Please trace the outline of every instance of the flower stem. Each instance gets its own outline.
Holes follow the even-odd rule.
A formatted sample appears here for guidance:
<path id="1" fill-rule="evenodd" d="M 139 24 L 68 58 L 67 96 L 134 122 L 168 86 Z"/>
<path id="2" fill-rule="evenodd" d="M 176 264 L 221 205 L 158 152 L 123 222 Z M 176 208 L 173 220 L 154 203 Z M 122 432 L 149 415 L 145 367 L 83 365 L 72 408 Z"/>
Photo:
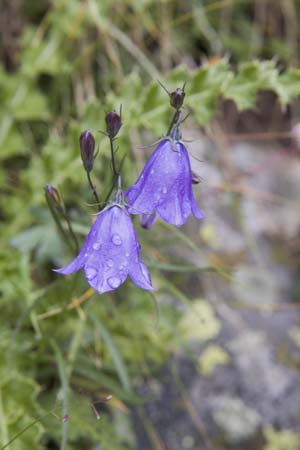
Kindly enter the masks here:
<path id="1" fill-rule="evenodd" d="M 66 211 L 64 209 L 64 217 L 67 223 L 68 229 L 72 237 L 75 244 L 76 253 L 78 253 L 79 249 L 79 246 L 77 238 L 73 230 L 71 222 L 69 217 Z"/>
<path id="2" fill-rule="evenodd" d="M 70 237 L 64 228 L 61 221 L 61 217 L 62 215 L 65 220 L 65 213 L 63 209 L 59 212 L 55 209 L 50 200 L 48 195 L 46 193 L 46 199 L 50 212 L 52 216 L 61 235 L 69 247 L 72 253 L 74 252 L 74 248 L 70 240 Z"/>
<path id="3" fill-rule="evenodd" d="M 87 176 L 90 187 L 95 198 L 96 202 L 98 206 L 98 210 L 100 211 L 100 201 L 95 187 L 92 182 L 90 175 L 90 174 L 87 170 L 86 172 Z"/>
<path id="4" fill-rule="evenodd" d="M 178 122 L 181 116 L 181 112 L 180 110 L 176 110 L 176 112 L 174 114 L 169 127 L 168 129 L 167 136 L 169 136 L 170 135 L 172 130 L 175 125 L 178 125 Z"/>
<path id="5" fill-rule="evenodd" d="M 109 137 L 111 153 L 111 157 L 113 174 L 115 178 L 115 182 L 117 190 L 120 190 L 121 188 L 121 176 L 119 171 L 117 171 L 116 166 L 115 159 L 114 140 L 113 138 Z"/>

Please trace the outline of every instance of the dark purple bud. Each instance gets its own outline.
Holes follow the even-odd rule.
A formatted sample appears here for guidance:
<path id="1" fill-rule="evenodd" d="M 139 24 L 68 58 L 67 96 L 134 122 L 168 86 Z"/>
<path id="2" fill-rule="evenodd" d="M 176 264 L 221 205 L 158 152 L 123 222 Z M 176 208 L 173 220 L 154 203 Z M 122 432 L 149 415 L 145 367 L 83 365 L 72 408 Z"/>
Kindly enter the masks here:
<path id="1" fill-rule="evenodd" d="M 170 102 L 171 106 L 178 110 L 182 107 L 184 101 L 185 95 L 184 89 L 178 88 L 177 89 L 169 94 L 170 96 Z"/>
<path id="2" fill-rule="evenodd" d="M 117 135 L 122 125 L 121 118 L 119 114 L 118 114 L 114 111 L 107 113 L 105 118 L 106 124 L 106 131 L 108 136 L 112 139 Z"/>
<path id="3" fill-rule="evenodd" d="M 202 180 L 201 176 L 192 170 L 191 172 L 192 174 L 192 183 L 195 184 L 199 184 Z"/>
<path id="4" fill-rule="evenodd" d="M 81 156 L 83 164 L 85 169 L 88 173 L 92 171 L 94 162 L 95 140 L 93 134 L 88 130 L 86 130 L 81 133 L 80 138 L 80 142 Z"/>
<path id="5" fill-rule="evenodd" d="M 61 198 L 56 188 L 50 184 L 49 184 L 45 186 L 45 190 L 46 194 L 53 205 L 55 207 L 58 209 L 61 209 L 62 207 L 62 203 Z"/>
<path id="6" fill-rule="evenodd" d="M 143 228 L 148 229 L 152 228 L 156 221 L 158 217 L 156 211 L 151 212 L 153 213 L 147 214 L 140 214 L 140 223 Z"/>

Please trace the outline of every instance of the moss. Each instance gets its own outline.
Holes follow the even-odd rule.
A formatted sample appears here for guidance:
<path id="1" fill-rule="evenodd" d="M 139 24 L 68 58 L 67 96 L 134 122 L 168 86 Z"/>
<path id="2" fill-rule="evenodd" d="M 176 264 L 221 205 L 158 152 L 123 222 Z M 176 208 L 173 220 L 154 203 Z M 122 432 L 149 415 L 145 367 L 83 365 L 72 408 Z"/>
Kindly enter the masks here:
<path id="1" fill-rule="evenodd" d="M 289 331 L 289 335 L 295 344 L 296 345 L 300 348 L 300 327 L 296 326 L 293 326 Z"/>
<path id="2" fill-rule="evenodd" d="M 201 374 L 208 376 L 212 374 L 217 366 L 227 364 L 230 360 L 230 356 L 221 346 L 211 344 L 204 351 L 199 359 L 198 364 L 198 368 Z"/>
<path id="3" fill-rule="evenodd" d="M 202 341 L 206 341 L 211 339 L 218 335 L 221 327 L 220 321 L 216 318 L 213 309 L 206 301 L 202 300 L 195 300 L 189 309 L 184 315 L 181 320 L 179 324 L 179 329 L 181 333 L 185 340 L 189 341 L 193 340 Z"/>
<path id="4" fill-rule="evenodd" d="M 266 439 L 267 443 L 263 450 L 299 450 L 300 446 L 300 434 L 294 432 L 290 430 L 286 430 L 276 431 L 273 427 L 269 426 L 264 429 L 264 435 Z"/>
<path id="5" fill-rule="evenodd" d="M 258 413 L 253 409 L 249 407 L 240 399 L 236 397 L 235 398 L 223 395 L 215 399 L 214 405 L 213 418 L 216 423 L 225 434 L 226 440 L 227 442 L 235 444 L 251 438 L 257 432 L 261 419 Z"/>

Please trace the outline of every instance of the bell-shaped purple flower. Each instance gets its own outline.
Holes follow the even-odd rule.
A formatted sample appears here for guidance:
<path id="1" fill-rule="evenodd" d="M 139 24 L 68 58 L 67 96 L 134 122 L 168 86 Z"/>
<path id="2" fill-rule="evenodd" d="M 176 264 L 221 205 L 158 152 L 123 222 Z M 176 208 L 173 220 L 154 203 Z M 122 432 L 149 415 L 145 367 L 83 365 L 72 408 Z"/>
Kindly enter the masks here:
<path id="1" fill-rule="evenodd" d="M 91 287 L 100 293 L 102 293 L 116 289 L 124 282 L 128 275 L 137 286 L 147 290 L 153 290 L 150 275 L 147 268 L 139 256 L 141 248 L 130 216 L 125 207 L 117 204 L 112 204 L 106 208 L 99 214 L 88 235 L 82 249 L 77 257 L 68 265 L 61 269 L 54 270 L 61 274 L 67 275 L 77 271 L 83 268 L 87 280 Z"/>
<path id="2" fill-rule="evenodd" d="M 158 145 L 147 162 L 135 184 L 129 188 L 126 194 L 128 198 L 129 212 L 133 214 L 150 214 L 156 211 L 162 219 L 170 224 L 180 226 L 184 224 L 192 212 L 197 219 L 203 219 L 204 217 L 195 200 L 192 188 L 192 176 L 190 163 L 187 149 L 181 141 L 165 138 Z"/>

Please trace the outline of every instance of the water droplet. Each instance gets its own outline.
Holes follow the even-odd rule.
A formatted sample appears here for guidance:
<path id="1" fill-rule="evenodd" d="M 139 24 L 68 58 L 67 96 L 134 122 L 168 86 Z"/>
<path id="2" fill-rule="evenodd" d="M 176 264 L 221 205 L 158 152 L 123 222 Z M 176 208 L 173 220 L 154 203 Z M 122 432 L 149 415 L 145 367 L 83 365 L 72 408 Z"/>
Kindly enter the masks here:
<path id="1" fill-rule="evenodd" d="M 154 169 L 151 169 L 150 174 L 154 174 Z"/>
<path id="2" fill-rule="evenodd" d="M 162 192 L 164 194 L 168 193 L 167 192 L 167 188 L 165 187 L 163 187 Z"/>
<path id="3" fill-rule="evenodd" d="M 125 255 L 128 259 L 130 255 L 127 251 Z"/>
<path id="4" fill-rule="evenodd" d="M 121 282 L 121 279 L 118 277 L 110 277 L 107 281 L 110 287 L 114 289 L 115 289 L 120 286 Z"/>
<path id="5" fill-rule="evenodd" d="M 101 243 L 99 242 L 95 242 L 92 247 L 94 250 L 99 250 L 101 246 Z"/>
<path id="6" fill-rule="evenodd" d="M 91 267 L 87 267 L 85 271 L 86 277 L 88 280 L 92 280 L 96 276 L 97 272 L 95 268 Z"/>
<path id="7" fill-rule="evenodd" d="M 108 259 L 107 262 L 107 266 L 109 267 L 113 267 L 114 263 L 112 259 Z"/>
<path id="8" fill-rule="evenodd" d="M 104 282 L 100 281 L 97 286 L 97 291 L 100 293 L 104 292 L 103 291 L 103 283 Z"/>
<path id="9" fill-rule="evenodd" d="M 112 237 L 112 242 L 116 245 L 120 245 L 122 244 L 122 240 L 120 236 L 117 234 L 113 234 Z"/>

